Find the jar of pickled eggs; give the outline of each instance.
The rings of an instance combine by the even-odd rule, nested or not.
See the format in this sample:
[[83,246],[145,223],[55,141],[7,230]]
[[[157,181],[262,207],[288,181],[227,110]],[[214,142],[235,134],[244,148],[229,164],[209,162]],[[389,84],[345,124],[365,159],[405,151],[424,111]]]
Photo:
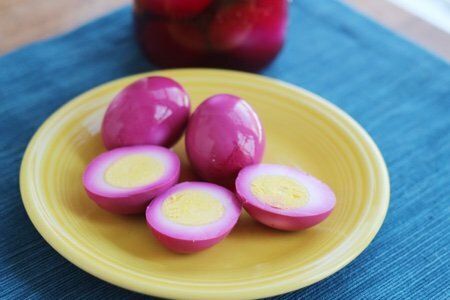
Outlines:
[[250,71],[257,71],[268,65],[277,55],[283,46],[286,34],[288,14],[288,0],[134,0],[134,14],[135,28],[137,39],[144,53],[152,63],[161,67],[214,67],[240,69]]

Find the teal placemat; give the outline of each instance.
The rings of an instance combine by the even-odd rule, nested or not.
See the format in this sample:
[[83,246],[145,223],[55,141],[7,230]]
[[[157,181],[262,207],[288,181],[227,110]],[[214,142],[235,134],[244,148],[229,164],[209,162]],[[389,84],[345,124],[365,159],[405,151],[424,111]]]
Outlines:
[[[449,267],[450,221],[450,65],[375,24],[336,1],[324,0],[295,0],[291,7],[291,21],[288,42],[282,53],[263,74],[296,84],[319,94],[341,107],[363,125],[380,147],[390,171],[392,192],[390,208],[384,225],[372,244],[351,264],[331,277],[307,288],[280,297],[280,299],[450,299],[450,273]],[[132,36],[131,9],[127,7],[61,37],[29,46],[0,58],[0,224],[0,297],[4,299],[118,299],[137,298],[141,296],[110,285],[82,271],[63,258],[42,239],[30,222],[21,203],[18,180],[20,162],[28,141],[41,123],[56,109],[75,96],[101,83],[124,76],[154,69],[139,53]]]

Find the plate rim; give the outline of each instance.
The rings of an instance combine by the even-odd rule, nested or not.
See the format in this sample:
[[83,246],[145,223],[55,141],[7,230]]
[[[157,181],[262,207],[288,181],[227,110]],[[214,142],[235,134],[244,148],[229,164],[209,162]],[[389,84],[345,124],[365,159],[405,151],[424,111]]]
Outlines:
[[[182,297],[188,299],[200,298],[213,299],[224,297],[229,299],[258,298],[273,296],[304,288],[328,277],[342,269],[363,252],[373,240],[380,229],[386,216],[390,200],[390,181],[388,169],[380,150],[373,140],[363,127],[347,113],[331,102],[305,89],[271,77],[239,71],[202,68],[184,68],[178,69],[158,70],[136,74],[119,78],[94,87],[80,94],[62,105],[47,118],[36,131],[27,146],[22,161],[20,169],[20,189],[22,200],[28,216],[39,233],[50,246],[70,262],[90,274],[105,281],[129,290],[149,295],[170,298]],[[107,268],[97,266],[79,256],[69,247],[64,245],[64,240],[53,232],[52,228],[43,220],[39,217],[38,213],[32,205],[33,199],[28,183],[27,185],[28,176],[26,170],[31,163],[31,156],[38,139],[45,129],[63,110],[67,110],[79,100],[91,94],[95,94],[108,87],[116,84],[117,82],[136,79],[141,77],[171,73],[182,73],[184,72],[216,73],[219,75],[225,73],[251,77],[270,82],[306,96],[322,106],[330,109],[344,120],[347,125],[354,128],[363,140],[368,149],[364,149],[374,162],[374,166],[378,166],[378,173],[374,180],[380,181],[380,202],[379,216],[368,233],[364,242],[358,244],[358,248],[353,250],[346,258],[327,270],[314,277],[307,280],[303,280],[303,284],[296,283],[297,276],[293,275],[288,282],[278,283],[274,282],[270,285],[261,286],[257,288],[216,293],[210,291],[204,292],[197,290],[196,294],[189,290],[173,287],[167,288],[149,284],[145,285],[127,278],[110,274]]]

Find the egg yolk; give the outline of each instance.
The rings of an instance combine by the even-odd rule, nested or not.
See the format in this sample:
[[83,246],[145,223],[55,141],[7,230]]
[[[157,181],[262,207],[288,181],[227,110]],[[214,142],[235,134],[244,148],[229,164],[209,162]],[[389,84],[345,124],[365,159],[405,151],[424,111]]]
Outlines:
[[185,190],[172,195],[163,203],[162,208],[163,215],[168,219],[177,224],[192,226],[199,226],[212,223],[220,219],[225,214],[225,209],[222,203],[212,195],[207,192],[195,190]]
[[273,207],[283,209],[294,209],[305,205],[309,199],[309,194],[307,189],[297,181],[287,176],[277,175],[262,175],[255,178],[251,183],[251,191],[255,197],[259,200]]
[[156,180],[162,176],[165,170],[163,163],[156,158],[148,155],[138,154],[134,154],[119,159],[109,166],[104,174],[104,180],[112,186],[120,188],[133,188],[143,186]]

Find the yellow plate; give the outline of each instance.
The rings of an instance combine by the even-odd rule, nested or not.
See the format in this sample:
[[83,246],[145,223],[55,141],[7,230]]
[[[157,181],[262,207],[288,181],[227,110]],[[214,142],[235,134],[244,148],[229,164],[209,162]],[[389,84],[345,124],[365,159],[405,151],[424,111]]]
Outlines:
[[[56,250],[73,263],[91,274],[116,285],[142,293],[171,298],[199,298],[210,299],[259,298],[283,293],[304,287],[325,278],[345,266],[365,249],[380,228],[387,210],[389,199],[389,181],[386,166],[378,149],[366,132],[350,117],[332,104],[304,90],[272,79],[240,72],[200,69],[185,69],[153,72],[129,77],[111,82],[89,91],[63,106],[42,125],[29,144],[22,163],[20,183],[23,201],[29,216],[39,232]],[[231,234],[223,241],[211,249],[192,255],[179,255],[169,252],[158,243],[148,230],[143,216],[128,217],[111,214],[100,209],[85,195],[81,180],[82,173],[89,161],[104,150],[99,133],[100,124],[105,110],[112,97],[128,84],[142,76],[159,75],[172,77],[183,85],[191,96],[194,108],[206,97],[216,93],[230,93],[239,95],[248,101],[258,113],[266,130],[267,148],[264,161],[296,166],[320,178],[332,187],[338,197],[335,210],[327,220],[312,229],[293,233],[284,233],[259,225],[244,214]],[[179,142],[174,148],[183,161],[183,179],[190,178],[183,142]]]

